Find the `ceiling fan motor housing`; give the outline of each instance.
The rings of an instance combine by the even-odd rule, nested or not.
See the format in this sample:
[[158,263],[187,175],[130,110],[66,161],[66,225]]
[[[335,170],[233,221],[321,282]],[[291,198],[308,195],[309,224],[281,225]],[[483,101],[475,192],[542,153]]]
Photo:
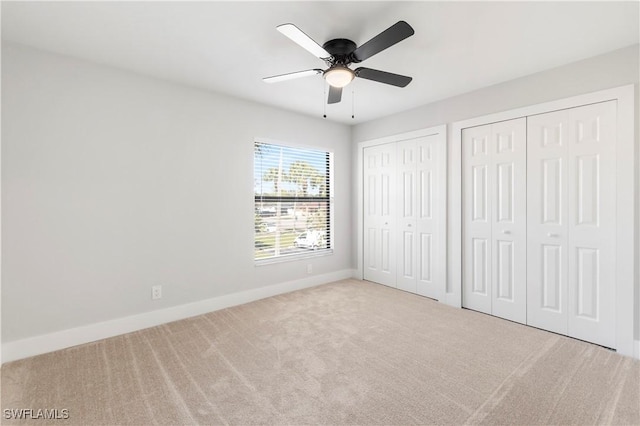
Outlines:
[[357,47],[356,43],[348,39],[339,38],[330,40],[323,44],[323,48],[332,55],[333,59],[332,64],[347,65],[353,62],[358,62],[353,54]]

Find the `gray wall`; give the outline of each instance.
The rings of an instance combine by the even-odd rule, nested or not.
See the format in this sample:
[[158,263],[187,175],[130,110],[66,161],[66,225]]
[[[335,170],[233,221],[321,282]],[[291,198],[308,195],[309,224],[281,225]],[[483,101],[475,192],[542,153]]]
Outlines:
[[354,143],[410,131],[454,122],[475,117],[600,90],[639,82],[639,45],[635,45],[599,56],[474,91],[426,105],[407,111],[353,126],[352,137]]
[[[306,260],[255,267],[253,259],[253,137],[259,137],[325,148],[335,152],[335,255],[312,259],[314,275],[351,269],[351,171],[350,127],[189,88],[90,63],[15,45],[2,46],[2,292],[2,340],[6,342],[306,277]],[[150,289],[155,284],[163,284],[163,300],[151,301]]]
[[[352,131],[353,150],[355,159],[357,143],[374,139],[444,124],[448,124],[449,131],[453,122],[582,94],[629,84],[635,84],[636,93],[635,100],[636,121],[635,125],[636,147],[636,186],[640,180],[640,144],[638,140],[639,118],[638,89],[640,80],[639,53],[640,45],[633,45],[613,52],[499,84],[450,98],[401,113],[353,126]],[[636,210],[636,252],[638,256],[636,263],[635,298],[635,339],[640,340],[640,231],[640,220],[637,215],[640,205],[640,195],[637,191],[635,199]]]
[[[2,340],[6,342],[306,277],[306,260],[254,267],[252,246],[253,194],[252,159],[254,136],[327,148],[336,152],[336,244],[335,255],[312,260],[314,273],[329,273],[355,267],[355,259],[355,147],[358,142],[631,83],[638,85],[638,45],[594,58],[472,92],[378,120],[349,127],[81,61],[20,46],[2,45]],[[162,283],[164,295],[161,301],[150,301],[150,286]],[[636,335],[640,329],[640,312],[636,308]]]

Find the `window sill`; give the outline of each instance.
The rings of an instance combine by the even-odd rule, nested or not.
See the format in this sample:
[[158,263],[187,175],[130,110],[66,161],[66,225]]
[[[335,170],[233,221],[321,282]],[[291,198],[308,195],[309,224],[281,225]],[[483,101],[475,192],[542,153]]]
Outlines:
[[289,262],[306,259],[326,256],[333,255],[333,249],[328,250],[316,251],[311,251],[308,253],[304,253],[292,255],[287,255],[278,257],[255,260],[255,267],[279,263]]

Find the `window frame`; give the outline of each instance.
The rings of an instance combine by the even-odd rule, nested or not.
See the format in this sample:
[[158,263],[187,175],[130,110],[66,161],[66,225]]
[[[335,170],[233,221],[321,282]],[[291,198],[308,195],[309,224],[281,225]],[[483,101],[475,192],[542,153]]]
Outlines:
[[[335,219],[334,205],[335,195],[335,187],[334,176],[335,162],[334,151],[325,147],[321,147],[258,137],[253,140],[254,154],[252,167],[253,171],[252,177],[256,174],[255,148],[257,144],[263,144],[294,149],[315,151],[325,153],[327,163],[327,177],[328,183],[327,187],[328,193],[326,197],[298,197],[289,195],[275,196],[270,196],[256,195],[254,181],[254,200],[253,204],[254,212],[254,219],[258,202],[264,203],[266,198],[273,202],[313,202],[319,200],[327,202],[327,240],[329,247],[317,250],[312,250],[257,259],[255,256],[256,233],[255,224],[255,218],[253,225],[253,234],[254,260],[255,266],[259,266],[294,261],[304,259],[333,255],[335,247]],[[306,232],[307,229],[299,231],[301,233]]]

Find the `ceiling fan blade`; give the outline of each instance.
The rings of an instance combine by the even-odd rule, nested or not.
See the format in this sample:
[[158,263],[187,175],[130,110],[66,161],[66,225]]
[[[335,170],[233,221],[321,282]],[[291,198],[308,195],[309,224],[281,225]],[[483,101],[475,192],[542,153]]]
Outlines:
[[308,70],[290,73],[263,78],[263,81],[267,83],[272,83],[284,81],[303,77],[320,74],[324,71],[320,69],[312,69]]
[[405,87],[412,81],[412,77],[396,74],[378,70],[363,67],[359,67],[354,71],[356,76],[362,78],[399,87]]
[[289,23],[283,24],[276,27],[277,30],[308,51],[317,57],[322,59],[331,57],[331,55],[322,47],[311,38],[294,25]]
[[332,104],[341,102],[342,88],[336,87],[329,85],[328,104]]
[[371,39],[359,47],[354,52],[354,56],[357,62],[361,62],[407,38],[414,34],[413,28],[406,21],[399,21],[381,33]]

